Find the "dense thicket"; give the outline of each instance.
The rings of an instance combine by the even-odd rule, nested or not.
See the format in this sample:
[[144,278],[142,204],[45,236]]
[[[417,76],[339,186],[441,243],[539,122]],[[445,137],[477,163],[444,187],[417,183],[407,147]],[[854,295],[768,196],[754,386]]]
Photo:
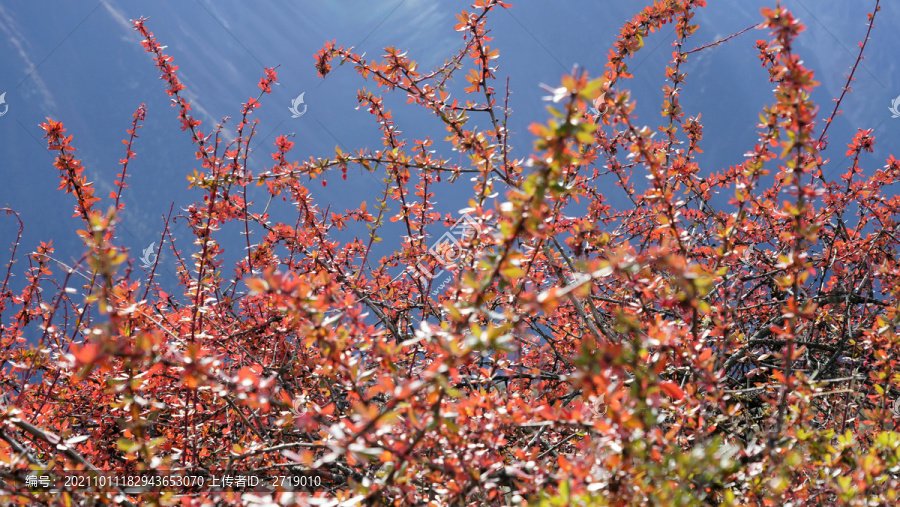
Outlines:
[[[256,124],[248,119],[278,77],[267,68],[259,97],[247,100],[235,125],[204,132],[185,98],[176,67],[141,19],[133,22],[163,79],[200,166],[188,178],[199,199],[186,207],[194,243],[175,242],[167,227],[162,239],[178,266],[182,295],[168,295],[156,283],[138,284],[130,254],[113,241],[118,215],[127,203],[126,178],[145,108],[139,108],[129,131],[117,189],[104,203],[96,196],[61,122],[43,123],[63,189],[75,200],[87,254],[83,263],[60,272],[48,242],[23,258],[17,241],[0,290],[0,380],[7,395],[0,417],[4,504],[113,503],[384,505],[622,504],[895,504],[900,450],[896,335],[898,318],[897,198],[885,192],[900,176],[900,164],[891,156],[880,169],[862,164],[875,141],[871,130],[859,132],[848,144],[849,164],[835,180],[825,179],[827,130],[841,103],[824,120],[808,96],[816,83],[794,48],[803,26],[782,7],[761,10],[759,57],[775,87],[771,102],[762,107],[757,142],[727,170],[698,167],[704,130],[699,115],[686,117],[678,98],[690,81],[682,68],[694,50],[686,49],[693,14],[705,0],[664,0],[646,8],[623,27],[600,77],[575,71],[552,90],[552,117],[532,127],[533,153],[511,151],[505,90],[487,28],[492,9],[511,7],[496,0],[477,0],[455,25],[466,46],[437,69],[423,70],[405,53],[391,47],[376,61],[329,42],[315,57],[323,77],[338,63],[351,65],[374,87],[357,95],[382,133],[383,146],[299,162],[291,160],[292,140],[279,136],[269,168],[253,173],[246,163]],[[139,494],[68,487],[56,494],[27,483],[26,471],[58,477],[74,469],[148,475],[170,470],[209,475],[235,473],[316,478],[316,486],[268,493],[168,487]],[[663,126],[656,131],[637,122],[628,90],[628,61],[665,24],[674,24],[676,37],[662,92]],[[402,94],[446,125],[446,144],[466,157],[464,166],[441,157],[432,139],[402,136],[379,93]],[[366,201],[344,210],[316,202],[317,182],[352,167],[377,173],[384,184]],[[233,268],[222,263],[221,227],[231,221],[245,232],[246,250]],[[447,217],[435,212],[435,187],[451,184],[470,195],[467,208]],[[8,290],[12,272],[25,273],[28,284],[20,293]],[[606,197],[624,190],[629,206],[617,210]],[[248,201],[248,187],[263,187],[267,199]],[[351,240],[337,240],[336,231],[364,230],[368,231]],[[465,97],[450,98],[451,83],[465,83]],[[712,193],[732,196],[723,206],[713,206]],[[391,222],[401,226],[401,236],[387,234]]]

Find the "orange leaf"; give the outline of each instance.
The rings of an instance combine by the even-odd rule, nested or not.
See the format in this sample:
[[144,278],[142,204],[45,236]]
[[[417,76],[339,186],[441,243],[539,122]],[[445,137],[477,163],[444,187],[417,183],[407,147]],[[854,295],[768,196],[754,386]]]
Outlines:
[[659,385],[660,389],[668,396],[677,400],[683,399],[685,395],[684,391],[676,384],[672,382],[661,382]]
[[79,347],[72,345],[71,352],[81,364],[85,365],[94,363],[100,354],[100,347],[98,344],[90,343]]

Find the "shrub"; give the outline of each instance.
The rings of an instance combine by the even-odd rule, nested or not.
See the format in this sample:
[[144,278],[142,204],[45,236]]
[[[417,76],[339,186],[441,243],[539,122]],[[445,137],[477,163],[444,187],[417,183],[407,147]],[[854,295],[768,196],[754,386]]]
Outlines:
[[[233,140],[226,142],[222,124],[204,133],[186,101],[176,67],[141,19],[133,22],[158,68],[201,166],[187,179],[203,198],[187,207],[195,246],[187,258],[166,229],[163,237],[177,259],[183,294],[174,298],[153,281],[143,291],[132,275],[129,252],[112,241],[144,106],[135,112],[112,206],[103,212],[61,121],[42,123],[65,192],[74,195],[87,253],[87,264],[54,274],[49,242],[28,256],[26,289],[15,295],[9,289],[10,263],[1,290],[3,383],[7,392],[0,432],[6,504],[73,503],[396,505],[781,504],[896,503],[900,444],[896,340],[898,275],[895,197],[884,193],[900,176],[900,164],[891,156],[881,170],[863,171],[862,157],[875,143],[871,130],[861,131],[847,145],[852,166],[834,182],[824,177],[827,130],[840,105],[822,122],[809,96],[816,83],[793,46],[803,26],[783,7],[761,9],[762,24],[771,39],[755,42],[776,89],[757,126],[758,140],[739,165],[701,173],[702,122],[683,113],[678,93],[689,82],[682,67],[694,50],[685,50],[701,0],[664,0],[646,8],[623,27],[601,77],[574,70],[552,91],[551,119],[532,126],[533,154],[518,158],[509,147],[507,90],[497,89],[496,50],[485,28],[492,9],[511,7],[497,0],[479,0],[457,17],[465,48],[428,73],[395,47],[375,62],[331,41],[315,57],[321,76],[347,63],[384,92],[400,93],[444,122],[448,146],[469,158],[465,166],[438,156],[431,139],[403,138],[379,94],[361,89],[357,100],[377,121],[384,147],[290,162],[291,139],[278,136],[271,167],[253,174],[246,161],[257,124],[248,118],[277,79],[276,69],[265,69],[259,96],[244,103]],[[673,58],[666,70],[660,134],[635,122],[627,62],[662,25],[676,24]],[[352,166],[384,176],[372,200],[342,211],[316,203],[314,179]],[[142,493],[122,483],[89,489],[64,484],[59,494],[28,482],[27,473],[57,480],[77,470],[151,479]],[[211,476],[287,477],[277,492],[209,488]],[[231,222],[246,233],[246,253],[228,274],[217,232]],[[470,204],[456,216],[435,212],[435,191],[466,186]],[[274,222],[267,206],[247,197],[254,184],[288,204],[293,221]],[[603,197],[609,182],[626,191],[630,206],[618,210]],[[450,79],[464,75],[465,99],[449,99]],[[341,242],[334,233],[364,224],[369,232]],[[717,209],[710,198],[715,191],[734,197]],[[399,238],[386,238],[393,222],[403,230]],[[172,483],[185,474],[196,479],[191,485]],[[871,31],[879,4],[868,17]]]

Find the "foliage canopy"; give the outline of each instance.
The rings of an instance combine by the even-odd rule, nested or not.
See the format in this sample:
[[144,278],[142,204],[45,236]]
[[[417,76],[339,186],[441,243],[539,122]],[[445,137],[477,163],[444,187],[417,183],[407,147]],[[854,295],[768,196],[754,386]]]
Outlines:
[[[258,122],[248,119],[278,77],[268,68],[229,134],[224,121],[206,133],[193,115],[176,67],[141,18],[133,24],[155,62],[200,165],[187,179],[202,197],[186,208],[194,246],[176,244],[167,226],[161,239],[177,261],[182,294],[174,298],[153,281],[140,285],[130,254],[113,240],[138,130],[146,117],[143,104],[134,114],[110,211],[103,210],[61,121],[42,123],[63,190],[75,200],[87,254],[80,265],[55,273],[50,242],[28,255],[24,290],[9,290],[19,240],[0,288],[0,380],[8,396],[0,414],[0,456],[5,504],[105,503],[160,504],[372,505],[767,504],[896,503],[900,450],[896,333],[898,320],[897,198],[884,192],[900,178],[900,163],[891,156],[881,169],[866,170],[862,162],[876,140],[863,129],[848,143],[849,168],[833,182],[824,177],[827,130],[840,105],[822,122],[809,93],[817,84],[793,46],[804,27],[783,7],[761,9],[759,58],[776,88],[757,125],[758,140],[740,163],[719,171],[700,171],[703,131],[700,115],[687,117],[679,102],[689,55],[714,45],[687,50],[694,13],[705,0],[662,0],[643,10],[622,28],[601,77],[575,70],[551,91],[551,118],[531,127],[533,153],[522,157],[511,151],[507,104],[487,26],[492,9],[512,7],[497,0],[479,0],[456,18],[466,47],[427,73],[398,48],[373,61],[331,41],[314,58],[322,76],[347,63],[378,88],[356,96],[382,133],[383,147],[297,162],[289,159],[295,142],[278,136],[270,167],[254,174],[246,162]],[[122,488],[54,493],[25,485],[27,470],[58,476],[69,470],[115,470],[124,475],[174,470],[213,474],[237,472],[318,477],[317,487],[271,493],[168,488],[123,496]],[[629,59],[669,22],[677,27],[661,105],[663,124],[657,131],[637,123],[627,88]],[[469,158],[464,166],[440,157],[432,139],[402,137],[380,93],[401,93],[445,124],[447,145]],[[370,201],[342,211],[316,203],[312,181],[357,166],[384,177]],[[435,192],[471,183],[463,233],[434,242],[461,218],[435,212]],[[230,222],[245,232],[246,252],[228,272],[217,235]],[[290,208],[293,222],[272,221],[270,205]],[[615,184],[630,204],[619,210],[607,201]],[[277,200],[252,202],[247,193],[255,184]],[[334,233],[365,225],[368,232],[343,242]],[[450,99],[452,78],[465,79],[464,99]],[[712,193],[734,195],[725,206],[714,207]],[[389,222],[401,225],[402,237],[386,237]],[[375,259],[378,242],[393,251]],[[871,32],[879,2],[867,20]]]

